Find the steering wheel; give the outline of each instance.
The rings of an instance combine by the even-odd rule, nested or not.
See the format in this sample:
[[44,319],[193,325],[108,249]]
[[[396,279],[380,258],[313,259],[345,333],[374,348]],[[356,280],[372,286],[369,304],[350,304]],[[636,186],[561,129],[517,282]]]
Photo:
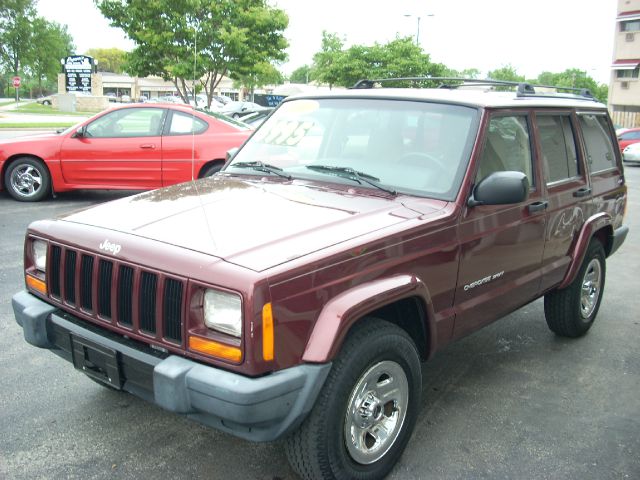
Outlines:
[[403,163],[419,167],[422,166],[426,167],[428,169],[431,165],[435,165],[439,171],[443,173],[448,170],[446,166],[443,161],[432,155],[422,152],[410,152],[401,156],[397,159],[397,163]]

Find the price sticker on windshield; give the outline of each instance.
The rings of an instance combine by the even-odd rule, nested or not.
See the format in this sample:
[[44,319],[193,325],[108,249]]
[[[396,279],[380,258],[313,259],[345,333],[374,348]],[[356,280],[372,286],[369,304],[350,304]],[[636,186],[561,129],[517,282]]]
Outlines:
[[263,128],[259,130],[260,135],[258,140],[266,144],[286,146],[295,146],[306,136],[310,129],[314,126],[314,122],[307,120],[302,121],[296,120],[286,120],[284,119],[269,125],[270,128]]

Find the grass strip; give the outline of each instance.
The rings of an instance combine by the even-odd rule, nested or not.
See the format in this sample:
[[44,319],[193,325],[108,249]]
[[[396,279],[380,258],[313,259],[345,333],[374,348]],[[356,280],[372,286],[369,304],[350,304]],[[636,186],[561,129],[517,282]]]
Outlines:
[[31,123],[21,122],[12,122],[8,123],[0,123],[0,129],[19,129],[24,128],[45,129],[66,128],[76,124],[78,122],[41,122],[37,123],[29,122]]

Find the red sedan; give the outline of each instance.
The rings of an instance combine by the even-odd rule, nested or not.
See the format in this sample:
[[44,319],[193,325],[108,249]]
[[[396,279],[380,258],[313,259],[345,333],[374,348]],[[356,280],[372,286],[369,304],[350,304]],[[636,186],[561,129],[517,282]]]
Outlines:
[[640,128],[632,128],[624,131],[618,136],[618,140],[619,146],[621,153],[628,145],[640,142]]
[[0,171],[3,181],[0,189],[6,188],[10,195],[19,201],[39,201],[51,193],[80,189],[152,189],[211,175],[223,166],[226,153],[231,148],[240,146],[252,131],[249,127],[219,114],[202,112],[185,105],[154,104],[150,105],[134,104],[105,111],[82,123],[57,134],[47,134],[0,141]]

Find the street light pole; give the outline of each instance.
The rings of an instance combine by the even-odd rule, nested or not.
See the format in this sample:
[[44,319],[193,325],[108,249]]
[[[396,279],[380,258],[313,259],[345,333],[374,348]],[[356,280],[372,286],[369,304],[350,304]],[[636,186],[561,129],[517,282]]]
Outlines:
[[[417,20],[417,26],[416,41],[416,45],[420,46],[420,40],[419,42],[420,34],[420,26],[421,16],[418,16],[410,14],[404,14],[404,16],[408,18],[413,17],[415,16]],[[429,17],[433,17],[435,15],[433,14],[428,14],[425,16]]]

